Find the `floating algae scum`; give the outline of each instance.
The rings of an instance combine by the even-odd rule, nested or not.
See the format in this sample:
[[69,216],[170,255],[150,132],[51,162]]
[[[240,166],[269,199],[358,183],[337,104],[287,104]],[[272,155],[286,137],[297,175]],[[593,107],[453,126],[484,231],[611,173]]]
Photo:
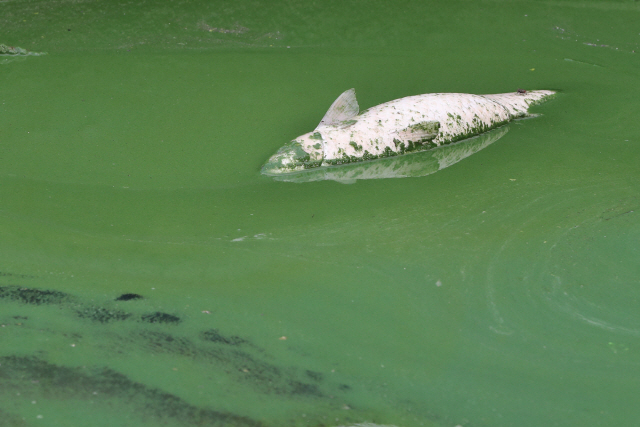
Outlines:
[[548,90],[528,91],[488,95],[477,95],[457,93],[437,93],[405,97],[373,107],[360,114],[354,89],[349,89],[340,95],[331,106],[315,130],[300,136],[281,148],[262,168],[262,174],[278,174],[296,172],[323,166],[339,165],[401,155],[408,153],[432,149],[480,134],[515,119],[526,117],[530,106],[542,102],[556,93]]
[[9,46],[4,44],[0,44],[0,56],[41,56],[47,54],[44,52],[32,52],[20,47],[13,46]]
[[14,46],[9,46],[5,44],[0,43],[0,65],[25,59],[25,57],[30,56],[39,56],[46,55],[46,52],[35,52],[29,51],[23,48]]

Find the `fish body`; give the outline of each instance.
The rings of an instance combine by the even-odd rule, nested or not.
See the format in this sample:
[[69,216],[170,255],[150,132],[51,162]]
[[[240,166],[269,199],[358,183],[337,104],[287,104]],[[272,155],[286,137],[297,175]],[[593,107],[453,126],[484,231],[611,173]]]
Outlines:
[[374,161],[356,162],[344,165],[312,168],[296,172],[273,175],[274,179],[278,181],[300,183],[324,180],[332,180],[344,184],[352,184],[359,180],[399,178],[420,177],[435,173],[456,163],[494,143],[508,132],[508,126],[503,126],[494,130],[454,143],[445,145],[436,149],[418,152],[411,155],[384,157]]
[[261,172],[270,175],[295,172],[322,166],[331,166],[377,159],[432,149],[480,134],[515,119],[528,116],[528,108],[554,95],[553,91],[545,90],[485,95],[454,93],[440,93],[411,96],[395,100],[375,106],[360,114],[354,89],[348,89],[336,99],[314,131],[300,136],[284,146],[268,160]]

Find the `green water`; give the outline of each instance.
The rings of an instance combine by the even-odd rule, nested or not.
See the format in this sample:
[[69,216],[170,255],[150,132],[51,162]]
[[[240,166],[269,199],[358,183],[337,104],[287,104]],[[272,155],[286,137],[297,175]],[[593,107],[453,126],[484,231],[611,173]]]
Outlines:
[[[335,426],[366,422],[404,426],[589,426],[632,425],[637,421],[640,366],[640,235],[638,83],[640,60],[640,5],[635,1],[261,2],[57,2],[0,1],[0,42],[48,55],[0,58],[0,426],[154,426],[158,425]],[[501,93],[523,88],[560,90],[558,98],[532,109],[541,117],[514,122],[498,141],[447,169],[419,178],[364,180],[348,186],[332,181],[285,183],[258,174],[262,163],[287,141],[314,128],[336,96],[354,86],[362,109],[404,96],[434,92]],[[127,292],[143,298],[114,301]]]

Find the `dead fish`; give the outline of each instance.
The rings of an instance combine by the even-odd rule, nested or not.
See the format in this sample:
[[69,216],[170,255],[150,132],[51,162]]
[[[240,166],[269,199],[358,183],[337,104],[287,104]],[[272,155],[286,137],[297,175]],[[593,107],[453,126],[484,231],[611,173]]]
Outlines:
[[548,99],[554,95],[554,91],[542,90],[485,95],[454,93],[439,93],[411,96],[384,103],[371,108],[360,114],[354,89],[348,89],[336,99],[314,131],[302,135],[280,148],[263,166],[261,172],[268,175],[296,172],[317,167],[338,165],[400,155],[432,149],[483,133],[515,119],[529,116],[528,107]]

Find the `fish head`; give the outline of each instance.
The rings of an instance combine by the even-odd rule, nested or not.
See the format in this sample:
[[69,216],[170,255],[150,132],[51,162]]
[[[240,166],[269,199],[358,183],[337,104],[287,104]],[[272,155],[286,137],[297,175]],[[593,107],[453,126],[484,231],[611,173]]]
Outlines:
[[321,165],[323,159],[324,149],[324,140],[321,133],[316,130],[302,135],[296,138],[283,146],[272,156],[268,160],[263,166],[261,170],[263,174],[271,175],[301,171],[307,169],[317,167]]

